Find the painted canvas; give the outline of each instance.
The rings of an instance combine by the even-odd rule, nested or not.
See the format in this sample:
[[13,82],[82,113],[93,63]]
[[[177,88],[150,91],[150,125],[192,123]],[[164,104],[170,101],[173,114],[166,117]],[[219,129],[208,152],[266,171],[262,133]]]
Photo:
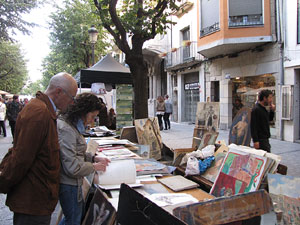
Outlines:
[[300,224],[300,177],[295,177],[283,175],[275,174],[268,174],[269,193],[272,199],[275,208],[275,212],[282,216],[281,219],[281,224]]
[[258,190],[260,184],[264,174],[263,174],[267,159],[264,157],[240,151],[238,150],[230,149],[224,160],[218,175],[215,182],[209,193],[217,197],[225,196],[229,196],[242,193],[249,193],[247,192]]
[[112,205],[107,199],[102,191],[98,188],[97,188],[89,207],[89,208],[83,222],[82,221],[82,225],[101,225],[99,224],[106,225],[111,225],[115,224],[116,216],[116,211]]
[[207,146],[208,145],[214,145],[218,136],[219,133],[217,132],[210,132],[206,131],[208,132],[204,133],[203,138],[202,138],[199,146],[198,147],[199,151],[200,150]]
[[150,152],[149,157],[157,160],[161,159],[161,150],[163,146],[157,117],[153,117],[155,118],[151,118],[141,119],[135,120],[136,134],[137,134],[138,144],[143,145],[149,145],[150,147]]
[[195,127],[194,129],[193,136],[192,148],[198,149],[199,146],[201,142],[201,140],[203,137],[204,133],[208,131],[208,130],[203,128],[199,128]]
[[224,145],[221,145],[217,151],[216,150],[215,155],[214,153],[215,159],[212,163],[211,167],[207,169],[203,175],[200,175],[205,178],[213,183],[214,183],[221,167],[224,159],[228,151],[228,147]]
[[233,120],[229,135],[229,144],[233,143],[237,145],[239,145],[250,146],[251,136],[250,124],[251,118],[251,109],[247,107],[243,107],[243,108],[239,110]]
[[216,132],[218,128],[219,124],[219,102],[198,102],[197,106],[196,121],[196,127],[198,128],[202,128],[207,129],[210,131]]

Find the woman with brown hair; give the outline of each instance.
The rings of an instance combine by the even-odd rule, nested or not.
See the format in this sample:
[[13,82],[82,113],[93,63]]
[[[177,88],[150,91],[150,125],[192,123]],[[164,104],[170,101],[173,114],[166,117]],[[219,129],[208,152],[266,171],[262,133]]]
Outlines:
[[163,130],[162,116],[163,118],[165,111],[165,105],[164,98],[162,96],[158,96],[157,99],[156,112],[156,116],[157,114],[159,124],[160,130]]
[[60,176],[60,183],[59,198],[63,213],[65,217],[60,223],[60,225],[81,225],[82,210],[84,204],[82,194],[82,189],[83,177],[88,175],[95,171],[105,171],[109,161],[108,159],[93,155],[85,150],[87,150],[87,145],[85,139],[82,134],[85,132],[85,127],[93,122],[95,118],[99,113],[102,107],[102,104],[95,94],[88,93],[84,93],[76,96],[74,104],[70,106],[66,112],[60,116],[57,122],[57,128],[59,137],[61,169]]

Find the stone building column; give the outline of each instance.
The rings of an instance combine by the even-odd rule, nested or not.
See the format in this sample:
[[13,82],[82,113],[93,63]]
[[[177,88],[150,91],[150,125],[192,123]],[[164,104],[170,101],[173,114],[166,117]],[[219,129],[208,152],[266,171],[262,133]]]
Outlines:
[[230,129],[232,122],[232,85],[230,79],[225,79],[223,78],[220,82],[220,122],[219,129],[224,130]]

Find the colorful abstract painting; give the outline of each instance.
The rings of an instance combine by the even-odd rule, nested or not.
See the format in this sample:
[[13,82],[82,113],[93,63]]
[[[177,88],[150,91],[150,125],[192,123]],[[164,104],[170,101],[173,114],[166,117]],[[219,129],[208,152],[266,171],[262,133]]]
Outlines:
[[252,154],[236,150],[230,149],[224,160],[218,175],[214,184],[209,193],[217,197],[224,196],[229,196],[241,193],[246,193],[252,191],[258,190],[264,172],[264,168],[266,164],[266,158]]

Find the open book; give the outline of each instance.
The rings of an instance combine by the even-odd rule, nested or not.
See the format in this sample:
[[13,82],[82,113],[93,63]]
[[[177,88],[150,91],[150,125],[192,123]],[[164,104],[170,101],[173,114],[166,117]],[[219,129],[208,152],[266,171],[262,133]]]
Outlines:
[[134,160],[119,160],[117,161],[111,161],[109,165],[107,166],[106,171],[99,174],[99,186],[103,189],[109,190],[112,189],[119,189],[122,182],[132,187],[142,186],[142,184],[138,183],[136,180],[136,169],[135,165]]

